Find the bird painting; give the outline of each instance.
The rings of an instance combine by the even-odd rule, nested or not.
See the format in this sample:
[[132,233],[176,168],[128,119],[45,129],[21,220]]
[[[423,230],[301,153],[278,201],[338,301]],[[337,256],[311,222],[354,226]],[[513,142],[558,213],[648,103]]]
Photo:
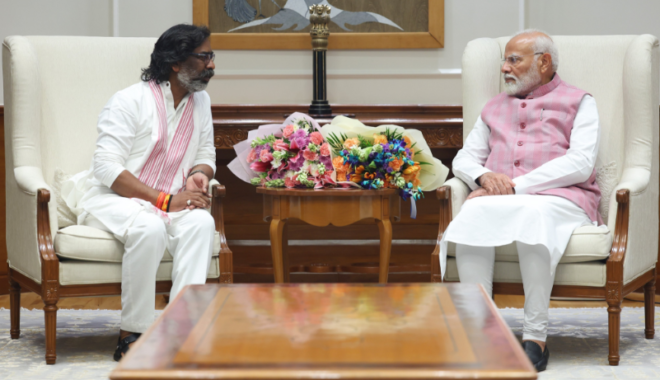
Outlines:
[[[391,26],[403,31],[403,29],[391,20],[379,14],[371,12],[356,12],[344,11],[329,4],[328,0],[286,0],[285,6],[281,7],[273,0],[272,1],[281,9],[274,15],[263,19],[255,20],[256,10],[247,3],[246,0],[226,0],[225,5],[225,10],[230,17],[239,22],[244,22],[244,25],[232,29],[227,32],[231,32],[252,27],[259,25],[280,25],[271,29],[278,31],[284,31],[293,28],[293,31],[300,31],[309,25],[309,6],[319,4],[332,6],[331,21],[345,31],[352,31],[345,25],[358,25],[370,22],[375,22]],[[253,15],[248,21],[241,21],[233,16],[239,14],[239,8],[247,10],[240,15]],[[261,8],[261,0],[259,2],[259,8]],[[229,2],[233,5],[228,7]],[[241,3],[245,5],[239,7]]]
[[[261,4],[262,0],[259,0],[259,8],[258,15],[256,10],[245,0],[225,0],[224,9],[228,16],[232,18],[235,22],[246,23],[253,21],[256,17],[260,17],[265,18],[261,11]],[[277,7],[281,9],[279,5],[275,0],[271,0]]]
[[247,23],[254,20],[257,13],[256,9],[251,6],[246,0],[225,0],[224,9],[228,16],[232,18],[234,21],[242,23]]

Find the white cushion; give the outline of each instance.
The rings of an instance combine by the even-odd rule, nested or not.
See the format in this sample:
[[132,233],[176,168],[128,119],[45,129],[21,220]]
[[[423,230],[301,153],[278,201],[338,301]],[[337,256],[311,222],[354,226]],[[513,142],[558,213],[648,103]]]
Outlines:
[[[70,259],[111,263],[121,263],[123,258],[124,248],[123,244],[115,238],[111,233],[92,227],[81,225],[74,225],[59,230],[55,238],[55,251],[58,256]],[[215,233],[213,251],[213,257],[218,257],[220,250],[220,237],[217,231]],[[173,260],[171,254],[166,250],[162,260],[164,262],[169,262]]]
[[56,167],[52,185],[51,184],[52,195],[51,202],[55,202],[57,210],[58,229],[74,225],[77,223],[77,216],[69,207],[62,197],[61,192],[62,183],[70,178],[71,176],[60,169]]
[[[565,252],[559,263],[567,263],[586,262],[603,260],[609,257],[610,252],[612,245],[612,235],[605,227],[583,226],[576,229],[570,239]],[[518,256],[515,243],[496,248],[496,256],[495,260],[501,262],[518,262]],[[448,245],[448,256],[456,257],[456,245],[450,242]]]
[[[600,287],[605,286],[606,282],[606,264],[603,262],[586,262],[584,263],[571,263],[561,264],[557,265],[554,285],[562,285]],[[519,264],[511,262],[495,262],[493,281],[503,283],[522,283],[522,279]],[[457,270],[455,258],[448,258],[447,263],[447,270],[445,276],[445,281],[459,281],[458,271]]]
[[[77,285],[98,284],[117,283],[121,282],[122,276],[122,272],[121,263],[105,263],[88,261],[66,260],[60,261],[60,272],[59,279],[61,285]],[[156,277],[157,281],[171,280],[172,268],[172,261],[162,261],[158,267]],[[219,278],[219,258],[213,257],[207,274],[207,278]]]

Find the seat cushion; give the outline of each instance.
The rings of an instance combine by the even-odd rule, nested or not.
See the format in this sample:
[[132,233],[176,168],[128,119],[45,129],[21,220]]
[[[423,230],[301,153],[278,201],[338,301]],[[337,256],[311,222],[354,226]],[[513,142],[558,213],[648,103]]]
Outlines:
[[[101,284],[120,283],[122,279],[122,267],[121,263],[96,262],[89,261],[67,260],[65,259],[60,262],[60,267],[59,280],[61,285],[82,285]],[[156,278],[157,281],[172,280],[172,267],[173,263],[170,261],[162,261],[157,269]],[[219,258],[213,256],[207,275],[207,279],[215,279],[220,277],[219,262]]]
[[[609,257],[610,252],[612,245],[612,235],[606,227],[583,226],[576,229],[572,235],[567,246],[566,250],[559,263],[569,263],[586,262],[603,260]],[[496,261],[501,262],[518,262],[518,256],[515,242],[507,245],[496,248]],[[448,256],[455,257],[456,253],[456,245],[450,242],[448,245]]]
[[[557,265],[554,285],[560,285],[599,287],[605,286],[606,282],[606,263],[597,261],[595,262],[567,263]],[[493,281],[503,283],[522,283],[522,279],[519,264],[511,262],[495,262]],[[447,263],[447,270],[445,276],[445,281],[459,281],[459,278],[455,258],[448,258]]]
[[[111,233],[92,227],[81,225],[74,225],[59,230],[55,238],[55,250],[57,255],[64,258],[87,261],[110,262],[121,263],[123,258],[124,248],[123,244],[114,237]],[[218,257],[220,250],[220,235],[216,230],[215,235],[213,249],[213,257]],[[173,259],[170,253],[166,250],[164,255],[162,261],[170,263]]]

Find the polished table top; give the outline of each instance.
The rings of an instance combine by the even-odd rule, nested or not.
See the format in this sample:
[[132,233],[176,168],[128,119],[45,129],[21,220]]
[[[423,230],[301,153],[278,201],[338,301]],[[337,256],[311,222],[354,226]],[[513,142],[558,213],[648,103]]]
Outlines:
[[536,374],[517,341],[480,286],[467,284],[416,284],[364,285],[340,284],[288,284],[284,285],[208,285],[187,287],[171,304],[152,327],[135,345],[111,375],[111,379],[178,379],[194,377],[236,379],[332,378],[371,379],[424,378],[453,379],[466,377],[488,379],[536,379]]

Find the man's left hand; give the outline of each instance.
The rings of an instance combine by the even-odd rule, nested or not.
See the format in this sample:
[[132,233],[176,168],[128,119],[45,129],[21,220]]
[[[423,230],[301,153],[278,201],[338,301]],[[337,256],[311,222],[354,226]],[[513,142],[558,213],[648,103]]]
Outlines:
[[209,178],[203,173],[199,172],[194,174],[187,179],[186,185],[186,189],[189,190],[200,189],[204,194],[208,196],[208,192]]
[[476,197],[485,196],[489,195],[487,191],[482,187],[480,187],[470,193],[466,200],[466,201]]

